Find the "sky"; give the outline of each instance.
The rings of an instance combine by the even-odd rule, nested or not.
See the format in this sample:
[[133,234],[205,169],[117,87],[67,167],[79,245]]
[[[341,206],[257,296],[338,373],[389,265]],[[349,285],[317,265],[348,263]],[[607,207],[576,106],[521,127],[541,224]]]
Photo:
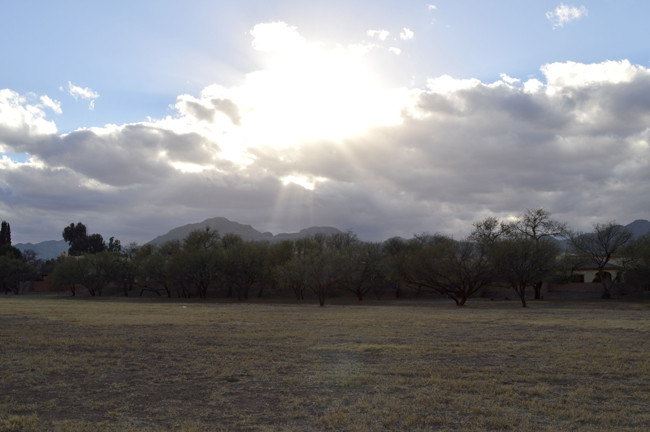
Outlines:
[[529,209],[542,207],[575,230],[590,231],[594,223],[650,219],[650,27],[650,2],[642,0],[545,1],[496,0],[364,1],[335,0],[149,1],[0,1],[0,219],[10,222],[13,243],[60,240],[64,226],[82,221],[90,232],[120,239],[123,244],[146,242],[178,226],[220,216],[276,234],[324,225],[355,232],[362,240],[379,241],[395,236],[409,238],[417,233],[445,233],[460,239],[471,231],[473,223],[490,216],[511,220]]

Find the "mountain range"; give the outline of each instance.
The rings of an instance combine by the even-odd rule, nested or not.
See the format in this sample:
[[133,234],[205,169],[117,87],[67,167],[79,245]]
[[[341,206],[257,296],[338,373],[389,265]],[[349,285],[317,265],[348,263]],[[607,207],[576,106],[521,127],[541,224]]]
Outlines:
[[304,229],[296,233],[283,233],[275,235],[269,232],[262,233],[254,228],[250,225],[246,225],[231,221],[223,217],[218,217],[207,219],[202,222],[190,224],[175,228],[163,235],[157,237],[148,243],[154,245],[159,245],[171,240],[182,240],[191,232],[197,230],[202,230],[208,228],[218,231],[220,235],[232,233],[239,235],[244,241],[258,241],[279,242],[285,240],[293,240],[306,237],[310,237],[318,233],[329,234],[342,233],[339,229],[332,227],[312,227]]
[[[185,225],[173,229],[168,232],[153,239],[147,244],[160,245],[171,240],[182,240],[191,232],[195,230],[201,230],[209,227],[213,230],[218,231],[220,235],[232,233],[240,236],[246,241],[256,241],[279,242],[285,240],[295,240],[301,238],[310,237],[318,233],[329,235],[343,232],[336,228],[324,226],[316,226],[300,230],[298,233],[282,233],[275,235],[269,232],[262,233],[251,226],[238,223],[227,219],[223,217],[214,217],[216,218],[207,219],[202,222]],[[64,252],[67,252],[69,245],[63,240],[51,240],[34,244],[32,243],[20,243],[13,245],[21,251],[29,250],[33,250],[39,259],[46,260],[58,257]]]
[[[323,226],[303,229],[296,233],[282,233],[275,235],[269,232],[262,233],[251,226],[238,223],[222,217],[218,217],[204,220],[203,222],[190,224],[174,228],[167,233],[157,237],[149,242],[149,244],[158,245],[170,240],[182,240],[192,231],[208,227],[219,232],[221,235],[231,233],[239,235],[246,241],[260,241],[277,242],[285,240],[293,240],[306,237],[310,237],[317,233],[329,234],[342,233],[338,228]],[[38,258],[45,260],[55,258],[68,250],[68,244],[63,240],[51,240],[34,244],[30,243],[20,243],[13,245],[21,251],[32,250],[36,253]],[[650,220],[636,220],[625,227],[633,233],[633,239],[650,232]]]

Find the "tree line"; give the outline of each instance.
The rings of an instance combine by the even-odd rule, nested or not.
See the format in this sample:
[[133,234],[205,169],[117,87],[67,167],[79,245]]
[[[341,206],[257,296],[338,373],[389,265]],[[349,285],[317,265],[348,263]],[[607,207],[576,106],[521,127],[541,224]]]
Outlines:
[[[543,209],[530,209],[512,221],[501,221],[492,217],[476,222],[470,235],[460,240],[441,234],[419,234],[410,239],[392,238],[380,243],[362,241],[352,232],[324,235],[277,243],[251,242],[233,234],[221,234],[209,228],[192,232],[183,240],[169,241],[159,246],[134,244],[124,247],[112,236],[107,244],[99,234],[90,234],[82,223],[72,224],[63,230],[63,237],[70,246],[68,256],[49,263],[55,285],[70,288],[73,296],[81,285],[93,296],[101,296],[107,288],[118,289],[126,296],[148,292],[163,296],[185,298],[229,297],[245,300],[254,295],[261,297],[266,291],[289,290],[299,302],[310,292],[322,307],[333,293],[348,292],[361,301],[371,294],[379,298],[388,293],[399,297],[404,289],[426,290],[448,298],[461,306],[491,286],[509,287],[525,308],[529,291],[539,300],[543,282],[567,280],[576,258],[590,262],[598,271],[604,297],[611,297],[616,278],[607,279],[604,273],[612,258],[623,257],[627,282],[647,288],[650,274],[650,234],[633,241],[631,232],[613,222],[594,225],[593,231],[585,233],[573,232]],[[3,287],[12,285],[12,280],[3,280]],[[572,254],[564,254],[563,243]]]

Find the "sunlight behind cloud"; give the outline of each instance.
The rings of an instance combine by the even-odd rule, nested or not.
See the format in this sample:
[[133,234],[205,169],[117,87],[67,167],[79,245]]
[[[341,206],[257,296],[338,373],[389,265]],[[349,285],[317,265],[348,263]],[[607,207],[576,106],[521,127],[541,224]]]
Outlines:
[[265,68],[247,75],[245,86],[236,90],[235,100],[242,113],[242,125],[250,132],[255,134],[251,141],[278,146],[285,146],[302,140],[319,139],[337,139],[361,133],[371,126],[397,124],[401,121],[400,111],[409,96],[406,90],[391,90],[382,87],[378,78],[366,63],[362,51],[341,46],[326,47],[318,43],[309,43],[300,36],[295,28],[282,23],[265,24],[262,32],[257,25],[253,32],[253,47],[280,54],[271,58]]
[[316,184],[327,181],[327,179],[323,177],[317,177],[302,175],[289,175],[280,179],[285,186],[292,183],[300,186],[307,190],[312,191],[315,189]]

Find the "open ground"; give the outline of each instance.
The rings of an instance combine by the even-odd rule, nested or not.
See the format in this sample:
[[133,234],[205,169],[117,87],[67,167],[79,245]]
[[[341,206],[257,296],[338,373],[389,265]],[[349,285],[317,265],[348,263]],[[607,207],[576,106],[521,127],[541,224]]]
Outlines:
[[429,430],[646,431],[650,425],[650,301],[542,301],[524,310],[514,302],[475,301],[468,307],[458,308],[446,302],[349,304],[331,304],[324,308],[309,304],[207,302],[137,299],[80,299],[38,296],[0,298],[0,431],[80,431],[93,430],[160,431],[265,430],[323,431]]

